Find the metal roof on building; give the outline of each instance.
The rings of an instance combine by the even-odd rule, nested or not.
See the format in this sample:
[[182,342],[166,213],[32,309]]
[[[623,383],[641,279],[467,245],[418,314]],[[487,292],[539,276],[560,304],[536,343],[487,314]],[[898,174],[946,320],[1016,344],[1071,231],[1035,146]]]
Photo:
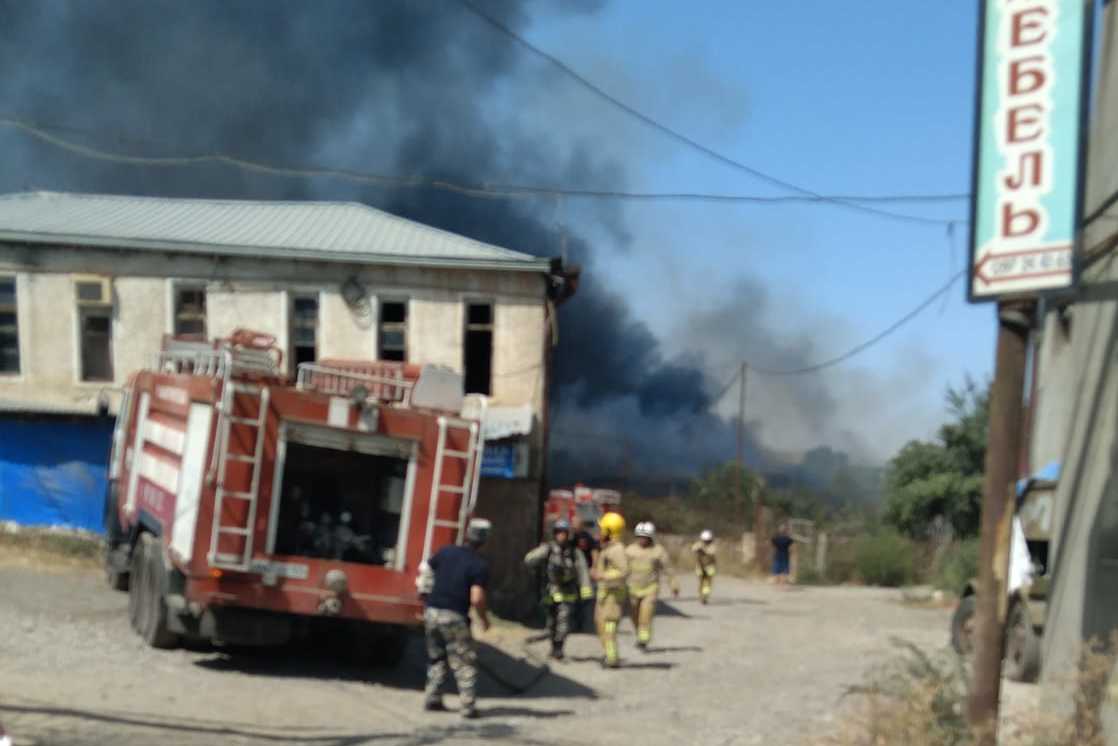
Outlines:
[[387,213],[359,203],[263,201],[173,198],[48,192],[31,192],[0,195],[0,241],[183,252],[238,256],[363,263],[546,272],[550,266],[548,260],[488,244]]

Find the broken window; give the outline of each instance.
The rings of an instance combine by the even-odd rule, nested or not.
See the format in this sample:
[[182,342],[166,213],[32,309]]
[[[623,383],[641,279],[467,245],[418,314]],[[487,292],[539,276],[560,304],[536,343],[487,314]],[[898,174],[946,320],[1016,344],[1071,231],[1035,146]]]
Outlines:
[[380,305],[378,343],[378,360],[406,362],[407,358],[407,301],[400,301],[382,301]]
[[405,496],[408,459],[309,445],[288,440],[282,476],[282,495],[274,548],[277,554],[337,560],[373,565],[394,565]]
[[296,370],[301,363],[313,363],[318,358],[317,351],[317,343],[319,319],[319,303],[317,295],[298,295],[293,298],[292,315],[292,360]]
[[112,322],[111,307],[88,307],[80,309],[80,337],[81,381],[113,381],[112,351]]
[[18,374],[20,370],[20,359],[16,281],[14,277],[0,277],[0,374]]
[[196,286],[176,286],[174,296],[174,317],[173,332],[175,337],[204,341],[207,339],[206,315],[206,292],[204,287]]
[[487,395],[491,393],[492,350],[493,344],[493,304],[488,302],[468,302],[466,309],[466,320],[464,354],[465,384],[465,393],[475,393]]

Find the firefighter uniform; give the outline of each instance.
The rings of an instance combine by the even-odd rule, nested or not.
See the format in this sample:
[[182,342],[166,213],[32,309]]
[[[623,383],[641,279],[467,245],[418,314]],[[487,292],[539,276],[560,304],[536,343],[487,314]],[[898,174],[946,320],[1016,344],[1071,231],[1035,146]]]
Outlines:
[[598,582],[597,600],[595,611],[595,623],[604,651],[604,664],[608,667],[619,667],[619,655],[617,645],[617,626],[623,614],[626,594],[626,580],[629,572],[628,561],[624,546],[620,541],[621,533],[624,529],[624,521],[618,514],[610,513],[603,517],[600,523],[603,543],[594,566],[594,576]]
[[716,573],[716,551],[712,540],[705,539],[695,542],[691,547],[696,563],[696,574],[699,580],[699,595],[701,603],[706,604],[711,594],[714,577]]
[[[644,534],[650,543],[646,546],[636,543],[631,544],[625,549],[629,565],[628,590],[631,616],[637,633],[638,646],[645,649],[651,640],[653,619],[661,581],[666,575],[673,594],[678,595],[679,589],[670,558],[661,544],[651,543],[651,527],[648,527],[648,533]],[[638,527],[638,536],[642,536],[641,527]]]
[[529,551],[524,562],[533,568],[545,563],[546,575],[546,591],[549,608],[548,630],[552,645],[552,657],[560,660],[563,656],[563,647],[570,630],[572,618],[579,600],[591,599],[592,591],[589,574],[583,553],[569,540],[562,544],[554,540]]

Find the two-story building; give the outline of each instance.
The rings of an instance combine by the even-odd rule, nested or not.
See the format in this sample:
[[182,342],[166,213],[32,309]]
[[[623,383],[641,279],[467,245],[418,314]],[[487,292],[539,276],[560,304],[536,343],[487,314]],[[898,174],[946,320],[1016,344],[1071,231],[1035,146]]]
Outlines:
[[556,262],[487,244],[354,203],[276,202],[160,198],[39,192],[0,196],[0,520],[99,527],[110,426],[120,387],[129,374],[148,363],[166,335],[215,339],[242,327],[274,334],[291,366],[321,358],[395,360],[448,366],[464,374],[466,392],[488,393],[493,407],[478,512],[494,519],[495,574],[515,575],[523,554],[538,537],[547,414],[548,359],[561,269]]

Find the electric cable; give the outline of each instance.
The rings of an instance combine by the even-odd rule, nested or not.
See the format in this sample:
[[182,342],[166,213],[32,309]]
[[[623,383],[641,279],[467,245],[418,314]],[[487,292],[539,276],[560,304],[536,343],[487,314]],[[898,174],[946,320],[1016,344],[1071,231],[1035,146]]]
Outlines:
[[534,45],[507,25],[481,9],[470,0],[458,0],[460,5],[531,53],[543,59],[597,97],[673,140],[700,153],[717,162],[748,174],[752,177],[776,187],[788,190],[839,206],[897,220],[921,224],[940,225],[961,221],[926,217],[880,209],[839,198],[828,197],[789,181],[768,174],[720,152],[665,124],[613,95],[552,54]]
[[835,357],[804,367],[788,369],[776,369],[757,367],[747,364],[750,371],[769,376],[800,375],[817,372],[843,363],[875,345],[895,332],[918,315],[951,289],[959,279],[968,274],[968,269],[964,269],[952,276],[949,281],[931,294],[918,305],[878,334]]
[[130,154],[82,143],[51,133],[65,131],[94,134],[88,130],[68,126],[30,122],[16,118],[0,117],[0,126],[17,129],[45,143],[90,159],[147,167],[184,167],[209,164],[224,165],[277,176],[303,178],[331,178],[386,187],[429,188],[483,198],[555,198],[564,197],[629,201],[663,201],[761,204],[853,202],[888,203],[943,203],[969,199],[967,193],[917,194],[845,195],[800,194],[794,195],[762,195],[676,191],[655,192],[565,187],[546,185],[495,183],[468,183],[442,178],[396,175],[321,166],[285,166],[219,153],[207,153],[178,156],[155,156]]

